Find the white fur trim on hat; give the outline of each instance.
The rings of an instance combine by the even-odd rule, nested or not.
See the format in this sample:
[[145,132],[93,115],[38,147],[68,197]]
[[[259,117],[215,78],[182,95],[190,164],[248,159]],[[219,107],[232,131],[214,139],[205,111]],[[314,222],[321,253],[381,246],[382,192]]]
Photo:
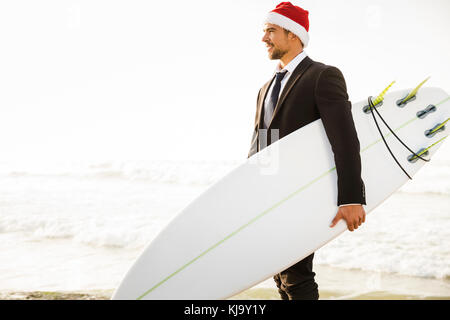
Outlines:
[[304,48],[307,47],[309,40],[309,35],[305,28],[301,25],[294,21],[278,13],[274,12],[269,12],[264,22],[264,23],[268,23],[277,25],[290,31],[296,35],[301,39]]

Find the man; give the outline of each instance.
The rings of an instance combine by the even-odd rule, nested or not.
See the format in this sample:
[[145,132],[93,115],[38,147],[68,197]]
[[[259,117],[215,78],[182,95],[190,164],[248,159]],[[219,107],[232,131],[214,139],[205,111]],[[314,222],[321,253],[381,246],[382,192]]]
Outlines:
[[[350,231],[357,229],[365,220],[365,212],[362,205],[365,204],[364,184],[361,178],[361,170],[360,147],[351,112],[351,105],[349,101],[344,77],[338,68],[314,61],[303,50],[309,43],[309,26],[308,11],[293,5],[289,2],[282,2],[269,13],[265,21],[262,40],[268,48],[268,55],[271,60],[280,59],[274,77],[263,86],[258,93],[254,132],[248,158],[272,142],[261,141],[260,129],[267,129],[267,137],[271,137],[270,130],[275,129],[279,131],[279,139],[320,118],[323,124],[334,154],[338,181],[337,213],[330,226],[334,227],[340,219],[345,220]],[[314,253],[273,277],[282,299],[319,299],[318,287],[314,279],[315,274],[311,268]]]

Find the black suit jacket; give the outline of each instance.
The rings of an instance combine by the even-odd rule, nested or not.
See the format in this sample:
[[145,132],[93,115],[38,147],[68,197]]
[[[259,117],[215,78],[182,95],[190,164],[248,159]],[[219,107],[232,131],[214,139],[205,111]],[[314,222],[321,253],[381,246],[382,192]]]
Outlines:
[[[344,77],[338,68],[314,61],[307,56],[300,63],[292,73],[279,97],[278,102],[274,110],[272,119],[267,129],[278,129],[280,139],[298,129],[321,118],[329,141],[333,150],[338,180],[338,195],[337,204],[359,203],[366,204],[365,199],[364,183],[361,177],[361,170],[360,147],[351,112],[351,103],[348,99],[347,89]],[[254,130],[248,158],[259,151],[259,130],[262,126],[264,111],[264,102],[269,88],[275,76],[260,89],[258,94]],[[271,144],[270,134],[267,134],[267,146]]]

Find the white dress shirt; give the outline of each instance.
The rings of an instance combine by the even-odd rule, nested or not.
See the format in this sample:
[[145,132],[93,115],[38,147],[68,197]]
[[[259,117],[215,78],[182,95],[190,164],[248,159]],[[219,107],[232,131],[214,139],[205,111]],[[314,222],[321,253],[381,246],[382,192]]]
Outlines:
[[[293,59],[282,69],[280,68],[280,64],[278,64],[274,73],[279,72],[283,70],[286,70],[287,72],[283,78],[281,82],[280,93],[280,95],[283,90],[285,85],[295,69],[298,65],[307,55],[305,51],[303,51],[300,53]],[[271,85],[267,94],[267,98],[271,96],[272,91],[275,81],[273,81]],[[268,100],[270,99],[266,99],[264,103],[265,110],[267,110]]]

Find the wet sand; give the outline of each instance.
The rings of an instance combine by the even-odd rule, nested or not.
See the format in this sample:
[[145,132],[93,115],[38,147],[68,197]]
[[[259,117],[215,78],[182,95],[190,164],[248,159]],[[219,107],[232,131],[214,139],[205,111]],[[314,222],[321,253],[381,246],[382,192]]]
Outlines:
[[[0,300],[108,300],[112,297],[112,292],[59,292],[32,291],[34,292],[6,292],[0,293]],[[440,296],[431,296],[423,297],[415,295],[405,295],[395,294],[383,291],[360,294],[349,296],[340,296],[339,293],[335,292],[320,291],[320,299],[327,300],[341,299],[352,300],[450,300],[450,297]],[[230,300],[279,300],[278,292],[274,289],[268,288],[257,288],[247,290],[242,293],[230,298]]]

